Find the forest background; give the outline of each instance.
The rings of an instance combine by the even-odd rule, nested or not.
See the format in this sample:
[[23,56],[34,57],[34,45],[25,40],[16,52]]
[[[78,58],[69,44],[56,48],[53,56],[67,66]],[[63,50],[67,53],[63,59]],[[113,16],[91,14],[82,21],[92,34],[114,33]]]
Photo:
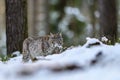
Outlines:
[[[25,1],[24,7],[26,7],[26,11],[27,15],[26,14],[27,19],[25,24],[27,28],[25,28],[26,32],[28,32],[28,36],[43,36],[49,34],[50,32],[53,33],[61,32],[63,34],[64,42],[64,46],[68,47],[71,46],[81,45],[85,43],[85,38],[88,37],[94,37],[99,39],[104,36],[105,36],[110,40],[110,44],[114,44],[115,42],[119,42],[120,24],[120,9],[119,11],[120,5],[119,7],[120,1],[118,0],[22,0],[20,1]],[[16,48],[14,49],[13,50],[8,48],[7,45],[11,48],[13,47],[9,46],[13,42],[14,44],[16,40],[12,40],[12,42],[10,42],[10,40],[11,36],[8,35],[12,33],[9,31],[11,27],[7,27],[9,26],[9,22],[7,17],[9,13],[8,9],[9,10],[11,11],[10,6],[5,4],[9,3],[9,0],[0,0],[0,45],[0,53],[9,53],[13,52],[17,50]],[[19,35],[19,33],[17,34],[13,32],[13,37]],[[19,26],[13,26],[14,29],[15,28],[19,28]],[[11,17],[16,20],[16,19],[15,17]],[[18,8],[16,7],[15,7],[16,9]],[[22,44],[22,42],[19,43]],[[8,51],[11,50],[13,51]],[[12,0],[14,1],[16,0]]]

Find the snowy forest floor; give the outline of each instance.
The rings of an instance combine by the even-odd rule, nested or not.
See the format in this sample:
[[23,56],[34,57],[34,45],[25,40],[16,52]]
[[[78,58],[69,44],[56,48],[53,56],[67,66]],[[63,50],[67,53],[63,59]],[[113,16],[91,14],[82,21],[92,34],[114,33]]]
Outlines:
[[[45,57],[40,57],[40,60],[35,62],[28,61],[30,62],[26,63],[23,63],[22,60],[22,55],[12,58],[5,62],[0,61],[0,80],[120,80],[120,50],[120,44],[118,43],[117,43],[114,45],[108,45],[104,44],[97,39],[93,38],[88,38],[86,43],[82,46],[78,45],[80,46],[73,47],[66,50],[60,54],[57,54],[49,55]],[[15,54],[18,53],[17,51]]]

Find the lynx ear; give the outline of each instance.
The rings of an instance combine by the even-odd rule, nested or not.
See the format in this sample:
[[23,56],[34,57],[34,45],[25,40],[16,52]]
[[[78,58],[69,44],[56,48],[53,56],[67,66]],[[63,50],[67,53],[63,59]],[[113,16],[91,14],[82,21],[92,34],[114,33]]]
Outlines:
[[50,35],[54,35],[51,33],[50,31]]
[[61,32],[57,33],[61,36],[62,36],[62,33]]
[[54,34],[50,32],[50,36],[53,37],[54,35]]

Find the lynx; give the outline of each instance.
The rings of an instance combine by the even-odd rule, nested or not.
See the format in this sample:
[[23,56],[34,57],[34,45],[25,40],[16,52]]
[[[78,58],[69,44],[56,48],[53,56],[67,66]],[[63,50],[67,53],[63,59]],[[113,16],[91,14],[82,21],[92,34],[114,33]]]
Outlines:
[[50,55],[56,53],[60,53],[62,51],[63,41],[62,34],[60,33],[52,34],[51,32],[50,35],[43,36],[39,37],[29,37],[24,40],[23,45],[23,49],[22,53],[23,55],[23,62],[27,62],[31,59],[33,61],[38,59],[35,57],[40,56],[45,56]]

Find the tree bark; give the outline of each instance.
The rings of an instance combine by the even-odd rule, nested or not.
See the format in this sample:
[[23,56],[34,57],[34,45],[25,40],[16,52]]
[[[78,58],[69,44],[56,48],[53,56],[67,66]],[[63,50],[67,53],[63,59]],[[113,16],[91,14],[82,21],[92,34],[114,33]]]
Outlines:
[[22,49],[22,44],[24,39],[28,36],[27,27],[27,0],[6,0],[6,38],[7,50],[7,54],[10,55],[15,51],[20,51],[21,53]]
[[33,25],[34,29],[33,33],[34,31],[33,35],[35,36],[38,35],[36,36],[40,35],[38,36],[43,36],[47,34],[48,34],[49,30],[49,0],[34,0],[34,27]]
[[27,0],[27,4],[28,8],[27,7],[28,13],[27,12],[28,22],[28,36],[34,36],[36,31],[35,32],[34,19],[34,2],[37,0],[33,1],[35,0]]
[[96,20],[95,11],[97,10],[96,6],[97,7],[96,3],[97,5],[97,0],[90,0],[91,2],[89,5],[89,10],[90,18],[90,22],[92,26],[92,31],[91,31],[92,33],[92,37],[96,37]]
[[117,39],[117,13],[116,4],[116,0],[98,0],[99,4],[99,8],[100,16],[99,20],[100,26],[100,37],[105,36],[110,40],[113,45]]

